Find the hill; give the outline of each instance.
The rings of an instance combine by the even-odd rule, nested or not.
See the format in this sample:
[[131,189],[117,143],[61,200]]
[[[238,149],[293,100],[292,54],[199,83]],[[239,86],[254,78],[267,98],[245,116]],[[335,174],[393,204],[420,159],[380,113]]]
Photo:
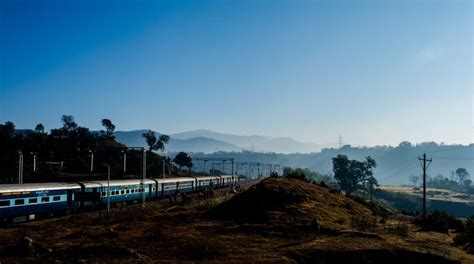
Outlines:
[[[288,137],[270,137],[255,135],[250,136],[220,133],[207,130],[194,130],[170,135],[172,141],[166,151],[173,152],[185,151],[188,152],[201,152],[208,153],[216,151],[239,151],[243,149],[266,152],[289,153],[306,153],[320,151],[322,146],[309,142],[301,142]],[[140,146],[144,145],[144,140],[140,135],[148,130],[135,130],[133,131],[116,131],[115,135],[118,141],[129,146]],[[204,138],[208,139],[205,145],[202,141],[195,140],[199,138]]]
[[[211,138],[203,137],[199,136],[185,139],[176,138],[172,136],[169,143],[166,146],[166,152],[178,152],[182,151],[189,152],[196,152],[211,153],[221,151],[225,151],[230,152],[235,151],[239,151],[242,149],[235,145],[225,142]],[[146,143],[142,135],[144,133],[149,130],[136,130],[132,131],[118,131],[114,133],[114,135],[117,141],[128,146],[141,147],[147,147]],[[161,133],[154,132],[158,135]]]
[[[205,215],[209,218],[227,221],[239,224],[242,232],[250,234],[258,234],[268,237],[283,237],[294,241],[277,247],[287,257],[298,262],[324,263],[459,263],[458,261],[469,263],[474,257],[468,255],[458,248],[450,246],[451,237],[428,232],[419,232],[417,227],[412,225],[410,218],[393,215],[382,214],[373,207],[368,207],[366,203],[360,203],[337,192],[295,179],[275,178],[268,178],[241,193],[209,210]],[[320,225],[320,235],[315,240],[315,217]]]
[[300,180],[280,178],[269,178],[253,186],[243,193],[237,195],[230,200],[217,206],[209,211],[209,216],[213,218],[229,220],[235,221],[241,223],[263,223],[274,228],[291,227],[293,232],[299,227],[304,227],[302,232],[308,232],[308,228],[314,219],[318,218],[321,225],[327,230],[338,230],[349,229],[351,221],[356,217],[361,220],[372,222],[376,220],[371,211],[366,207],[336,192],[333,192],[329,189],[310,184]]

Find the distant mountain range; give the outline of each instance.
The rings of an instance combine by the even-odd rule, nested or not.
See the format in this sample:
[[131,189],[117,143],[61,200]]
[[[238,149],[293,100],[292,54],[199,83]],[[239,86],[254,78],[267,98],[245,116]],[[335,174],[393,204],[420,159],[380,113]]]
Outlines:
[[[166,145],[166,152],[179,152],[177,151],[211,153],[219,151],[231,152],[233,151],[250,150],[262,152],[291,153],[304,153],[317,152],[321,150],[323,146],[308,142],[301,142],[288,137],[271,137],[256,135],[252,135],[248,136],[244,135],[227,134],[206,130],[194,130],[170,135],[171,138],[169,144]],[[141,135],[148,130],[123,131],[119,131],[115,132],[115,136],[118,141],[128,146],[146,146],[145,140]],[[154,132],[159,136],[160,132]]]

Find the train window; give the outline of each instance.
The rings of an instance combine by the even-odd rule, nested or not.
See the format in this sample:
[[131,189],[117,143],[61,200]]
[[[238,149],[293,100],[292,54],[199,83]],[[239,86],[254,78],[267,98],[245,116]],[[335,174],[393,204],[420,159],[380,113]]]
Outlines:
[[132,188],[131,193],[134,193],[134,190]]
[[49,197],[42,197],[41,199],[41,203],[42,202],[44,203],[49,202]]
[[106,196],[106,192],[102,192],[102,196]]
[[117,193],[114,191],[112,191],[111,195],[115,195]]
[[124,194],[126,192],[123,190],[121,190],[121,194]]
[[15,205],[23,205],[24,203],[24,199],[19,199],[15,200]]
[[60,201],[61,197],[59,196],[54,196],[53,199],[53,201]]
[[1,201],[0,202],[0,207],[3,207],[10,206],[10,201],[8,200],[3,200]]
[[129,192],[130,194],[130,190],[126,190],[127,195]]
[[30,198],[29,200],[29,204],[36,204],[37,202],[37,198]]

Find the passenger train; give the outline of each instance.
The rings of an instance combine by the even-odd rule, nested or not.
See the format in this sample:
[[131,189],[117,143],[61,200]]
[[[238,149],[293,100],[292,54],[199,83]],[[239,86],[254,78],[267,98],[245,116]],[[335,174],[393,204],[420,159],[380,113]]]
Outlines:
[[110,199],[110,204],[139,201],[144,198],[148,201],[165,197],[178,196],[176,195],[233,186],[239,181],[239,177],[235,175],[189,177],[154,179],[155,178],[122,180],[100,181],[91,181],[72,183],[42,183],[8,184],[0,185],[0,223],[20,222],[34,219],[38,216],[49,215],[61,212],[70,212],[79,209],[85,210],[107,204]]

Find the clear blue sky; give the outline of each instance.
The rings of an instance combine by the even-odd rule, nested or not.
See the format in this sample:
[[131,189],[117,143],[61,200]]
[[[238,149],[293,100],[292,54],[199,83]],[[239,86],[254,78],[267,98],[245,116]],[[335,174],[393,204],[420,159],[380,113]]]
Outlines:
[[335,142],[340,134],[345,142],[355,145],[396,144],[406,139],[413,142],[430,141],[453,143],[469,143],[473,141],[473,21],[473,1],[390,1],[221,1],[51,1],[22,1],[2,0],[0,4],[0,122],[13,121],[18,128],[32,128],[40,121],[49,129],[60,126],[60,115],[71,113],[79,124],[94,129],[100,128],[100,119],[109,118],[122,130],[149,128],[166,133],[171,133],[203,128],[223,132],[293,137],[300,140],[324,143]]

